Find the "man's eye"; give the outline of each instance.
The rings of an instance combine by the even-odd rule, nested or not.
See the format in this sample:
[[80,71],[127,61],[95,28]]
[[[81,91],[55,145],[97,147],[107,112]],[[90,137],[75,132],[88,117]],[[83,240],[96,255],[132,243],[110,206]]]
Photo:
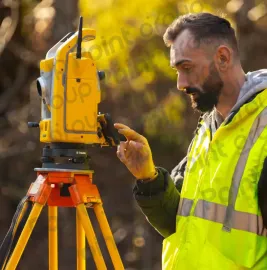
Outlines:
[[186,71],[190,71],[191,69],[191,67],[189,66],[185,66],[182,68]]

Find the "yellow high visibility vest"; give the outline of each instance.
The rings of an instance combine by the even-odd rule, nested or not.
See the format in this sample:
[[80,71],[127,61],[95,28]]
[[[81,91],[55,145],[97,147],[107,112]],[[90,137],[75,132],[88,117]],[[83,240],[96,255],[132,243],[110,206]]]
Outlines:
[[267,156],[267,88],[252,100],[242,106],[229,123],[223,122],[216,132],[211,140],[211,130],[205,120],[194,139],[188,158],[176,221],[176,232],[164,240],[162,257],[163,269],[186,270],[238,270],[245,269],[262,270],[267,269],[267,231],[263,226],[263,222],[258,205],[257,192],[257,187],[264,160]]

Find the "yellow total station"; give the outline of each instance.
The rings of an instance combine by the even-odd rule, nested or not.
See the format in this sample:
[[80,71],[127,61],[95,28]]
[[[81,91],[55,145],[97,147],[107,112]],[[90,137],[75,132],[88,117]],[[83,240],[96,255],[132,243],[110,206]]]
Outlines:
[[82,18],[81,16],[78,32],[68,34],[49,50],[45,59],[40,62],[41,75],[37,80],[37,89],[41,99],[41,121],[27,123],[32,127],[40,127],[40,141],[46,143],[42,153],[42,168],[35,168],[37,177],[30,187],[28,192],[19,205],[15,214],[10,228],[0,247],[0,270],[15,270],[17,266],[43,207],[48,206],[49,235],[48,239],[49,249],[49,270],[58,270],[58,220],[57,215],[58,207],[75,207],[77,211],[76,219],[77,225],[76,229],[77,241],[77,269],[86,270],[86,259],[85,236],[98,270],[107,270],[91,221],[87,212],[87,208],[93,208],[96,216],[115,270],[125,269],[122,262],[102,205],[102,201],[96,185],[93,184],[93,169],[90,162],[89,149],[92,145],[109,146],[119,145],[120,140],[119,135],[113,125],[110,114],[98,114],[98,106],[101,96],[99,81],[104,77],[104,73],[97,70],[96,65],[89,51],[85,51],[84,43],[95,39],[95,30],[82,28]]
[[108,114],[98,114],[98,105],[101,99],[100,82],[105,76],[104,72],[98,70],[89,50],[85,50],[85,43],[94,40],[97,32],[94,29],[82,28],[82,18],[81,18],[78,32],[69,33],[48,51],[45,59],[40,62],[40,71],[41,75],[37,80],[37,90],[42,99],[41,112],[41,120],[39,124],[29,123],[30,126],[40,126],[40,141],[46,143],[60,142],[67,143],[98,144],[102,146],[117,145],[119,141],[111,119]]

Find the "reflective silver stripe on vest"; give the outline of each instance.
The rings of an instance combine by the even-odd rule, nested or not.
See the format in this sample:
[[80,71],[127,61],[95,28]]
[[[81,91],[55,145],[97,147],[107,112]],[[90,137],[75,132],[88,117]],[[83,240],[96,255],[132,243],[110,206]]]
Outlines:
[[232,182],[229,193],[229,197],[227,209],[225,219],[223,225],[223,230],[230,231],[234,226],[234,221],[236,218],[234,215],[235,211],[234,209],[240,184],[244,171],[249,154],[250,150],[263,131],[267,124],[267,108],[265,108],[255,120],[249,133],[248,137],[246,141],[239,159],[237,163],[233,177]]
[[177,214],[181,216],[188,216],[190,215],[190,211],[192,207],[193,203],[193,200],[188,199],[184,198],[181,198],[180,202],[179,203],[178,210]]
[[[262,217],[254,214],[242,212],[234,210],[232,214],[232,229],[247,231],[259,235],[263,236],[267,236],[267,230],[264,229]],[[227,210],[227,206],[221,205],[216,203],[208,202],[203,200],[199,200],[196,206],[194,216],[198,217],[223,224],[226,214]]]
[[[232,229],[240,230],[249,232],[254,233],[261,236],[267,236],[267,229],[264,228],[263,223],[262,217],[254,214],[242,212],[234,210],[232,217]],[[196,207],[195,206],[194,216],[204,219],[212,221],[223,224],[225,219],[227,210],[227,206],[203,200],[198,200]],[[190,215],[190,212],[193,204],[193,200],[183,198],[181,203],[181,207],[178,212],[178,215],[186,217]]]

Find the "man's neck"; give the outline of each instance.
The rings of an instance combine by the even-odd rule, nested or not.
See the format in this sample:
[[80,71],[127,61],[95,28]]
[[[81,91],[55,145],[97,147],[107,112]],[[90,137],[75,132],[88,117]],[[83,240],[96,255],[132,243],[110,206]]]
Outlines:
[[217,105],[216,108],[224,120],[226,118],[237,101],[240,91],[240,90],[243,85],[245,81],[245,74],[241,67],[236,67],[238,68],[233,68],[228,78],[224,82],[224,86]]

